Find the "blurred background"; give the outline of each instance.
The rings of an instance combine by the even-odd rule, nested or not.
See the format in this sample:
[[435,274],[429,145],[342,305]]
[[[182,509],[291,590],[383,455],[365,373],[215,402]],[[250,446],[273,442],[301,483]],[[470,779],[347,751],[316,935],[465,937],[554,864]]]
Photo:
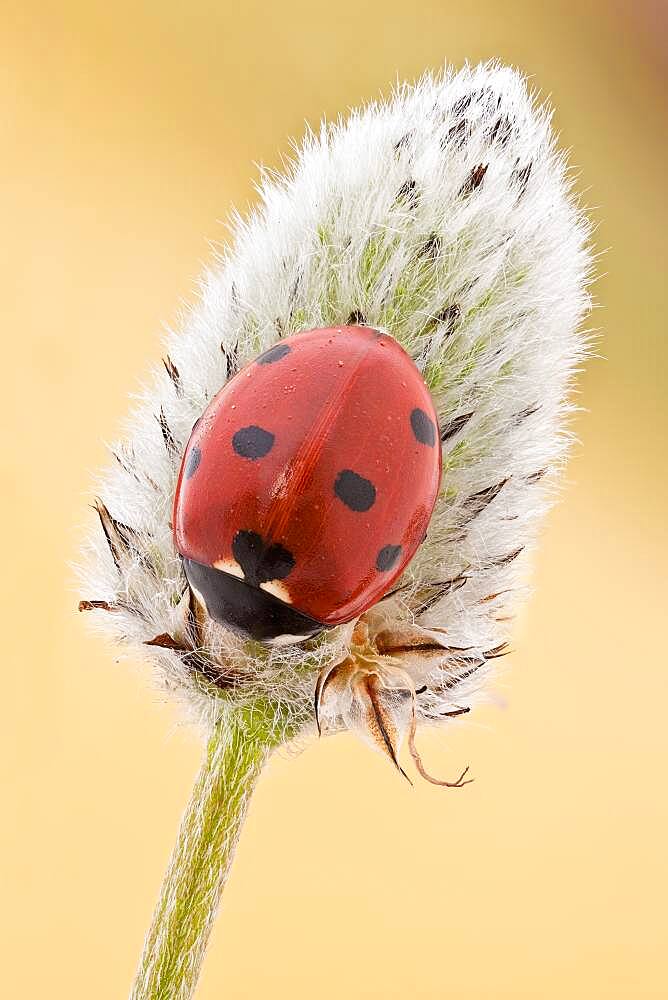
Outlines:
[[580,381],[579,445],[569,466],[563,501],[549,517],[536,561],[535,590],[496,688],[498,700],[447,738],[425,733],[421,743],[432,772],[451,774],[468,762],[477,781],[459,793],[400,781],[385,761],[348,736],[322,741],[294,759],[274,759],[259,785],[208,955],[198,998],[259,998],[646,998],[667,996],[666,641],[666,338],[665,320],[667,7],[661,0],[473,3],[340,0],[331,6],[291,0],[277,4],[220,0],[26,3],[2,3],[0,134],[2,405],[6,409],[2,477],[5,633],[0,724],[1,994],[7,997],[115,1000],[126,995],[202,750],[197,737],[153,688],[146,667],[115,663],[115,652],[86,633],[71,574],[93,478],[148,365],[162,356],[161,333],[191,298],[209,240],[224,241],[226,213],[252,203],[256,160],[276,167],[304,128],[442,63],[498,57],[521,68],[556,106],[556,122],[597,229],[599,354]]

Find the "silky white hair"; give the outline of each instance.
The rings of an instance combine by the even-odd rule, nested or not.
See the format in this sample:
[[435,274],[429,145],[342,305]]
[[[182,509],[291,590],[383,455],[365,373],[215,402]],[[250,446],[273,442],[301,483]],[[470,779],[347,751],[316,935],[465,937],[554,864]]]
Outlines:
[[[265,171],[258,186],[259,202],[248,218],[234,217],[231,244],[203,275],[200,297],[180,331],[169,335],[165,363],[157,371],[98,485],[100,523],[92,526],[82,567],[82,609],[123,647],[152,660],[162,678],[207,724],[234,707],[265,697],[287,721],[286,735],[306,731],[313,721],[312,694],[319,669],[347,655],[354,623],[336,628],[309,642],[271,651],[208,622],[193,635],[190,599],[169,523],[176,478],[191,426],[230,375],[278,339],[304,329],[349,323],[371,325],[392,334],[412,356],[434,395],[443,441],[443,480],[428,536],[401,579],[398,590],[367,615],[372,634],[407,635],[402,664],[414,676],[419,720],[435,722],[455,705],[468,705],[509,638],[512,616],[525,585],[527,562],[568,446],[569,389],[587,342],[578,330],[589,307],[589,226],[577,204],[563,154],[555,146],[548,109],[538,104],[518,71],[494,63],[422,77],[416,85],[402,85],[388,101],[372,104],[305,137],[284,177]],[[422,655],[414,636],[427,636],[432,651]]]

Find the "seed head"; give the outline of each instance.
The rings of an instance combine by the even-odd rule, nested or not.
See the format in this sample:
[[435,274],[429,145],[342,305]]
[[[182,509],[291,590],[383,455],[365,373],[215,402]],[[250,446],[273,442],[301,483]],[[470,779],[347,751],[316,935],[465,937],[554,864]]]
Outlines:
[[[570,441],[565,429],[571,380],[585,348],[578,328],[588,308],[589,227],[574,201],[563,155],[556,150],[548,109],[537,104],[518,72],[494,63],[423,78],[417,83],[306,136],[285,176],[262,173],[258,206],[247,219],[234,218],[232,243],[203,276],[200,297],[180,332],[169,336],[167,354],[100,483],[96,523],[88,540],[81,607],[123,647],[153,661],[166,686],[177,693],[208,723],[259,698],[272,705],[281,734],[288,737],[311,728],[357,728],[394,759],[405,734],[421,769],[413,739],[416,722],[438,723],[469,709],[509,639],[512,617],[524,587],[529,556]],[[173,543],[170,516],[178,468],[191,428],[215,393],[242,365],[292,332],[346,323],[373,326],[394,336],[416,361],[434,397],[440,423],[444,475],[428,536],[393,592],[362,617],[305,643],[272,650],[234,635],[207,619],[191,595]]]

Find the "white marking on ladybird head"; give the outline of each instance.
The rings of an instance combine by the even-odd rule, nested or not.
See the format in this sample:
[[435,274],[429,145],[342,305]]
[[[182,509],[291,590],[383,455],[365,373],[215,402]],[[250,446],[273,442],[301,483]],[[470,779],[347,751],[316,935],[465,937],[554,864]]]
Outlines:
[[287,604],[292,604],[292,599],[286,586],[281,582],[277,580],[273,580],[260,583],[260,588],[271,594]]
[[271,639],[266,641],[266,644],[271,647],[282,647],[302,643],[311,636],[307,635],[297,635],[285,634],[274,637]]
[[222,559],[214,562],[213,565],[216,569],[244,580],[244,573],[240,565],[234,559]]
[[209,614],[207,605],[205,600],[201,592],[194,587],[189,580],[189,587],[193,594],[197,603],[199,604],[208,617]]

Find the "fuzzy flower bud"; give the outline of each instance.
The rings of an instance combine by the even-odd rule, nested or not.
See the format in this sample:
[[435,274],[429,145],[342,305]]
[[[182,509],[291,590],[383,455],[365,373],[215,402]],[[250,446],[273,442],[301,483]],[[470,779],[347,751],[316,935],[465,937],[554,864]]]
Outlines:
[[[355,728],[396,761],[403,736],[407,738],[418,769],[426,775],[414,743],[416,723],[438,723],[470,709],[496,657],[503,654],[526,576],[527,562],[569,442],[564,429],[571,379],[585,348],[578,328],[588,308],[588,226],[573,200],[563,157],[555,148],[549,112],[535,103],[518,72],[490,63],[403,86],[387,103],[373,104],[306,137],[287,176],[262,175],[259,207],[245,220],[235,218],[232,246],[203,277],[201,297],[180,332],[169,336],[167,357],[131,421],[128,439],[114,450],[115,463],[99,483],[98,522],[89,539],[81,606],[123,647],[153,660],[167,687],[181,695],[207,725],[260,703],[271,708],[278,740],[315,729]],[[427,537],[393,591],[357,621],[338,626],[307,642],[271,649],[240,637],[207,618],[193,600],[172,537],[170,518],[179,467],[193,424],[229,377],[277,341],[298,331],[344,324],[371,326],[394,337],[415,361],[432,393],[440,425],[443,467],[440,490]]]

